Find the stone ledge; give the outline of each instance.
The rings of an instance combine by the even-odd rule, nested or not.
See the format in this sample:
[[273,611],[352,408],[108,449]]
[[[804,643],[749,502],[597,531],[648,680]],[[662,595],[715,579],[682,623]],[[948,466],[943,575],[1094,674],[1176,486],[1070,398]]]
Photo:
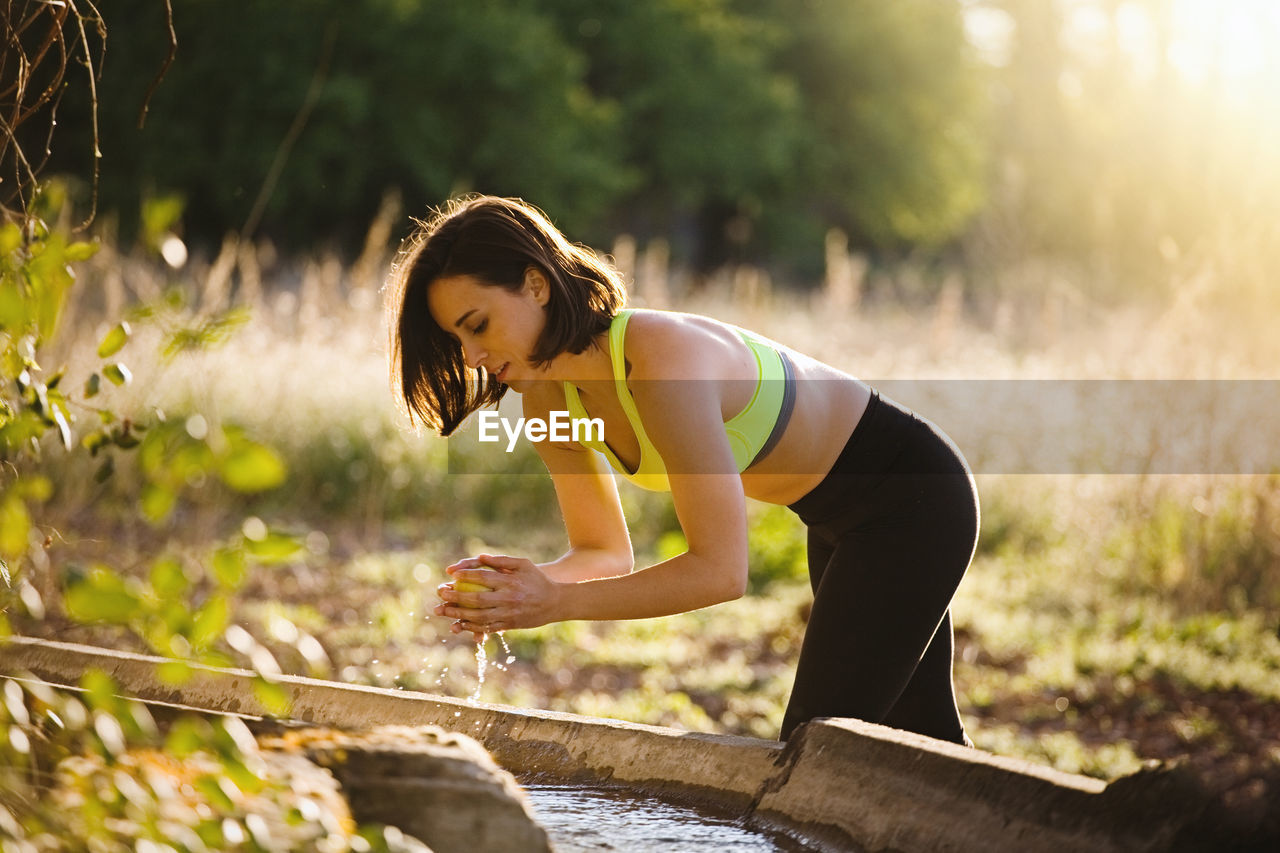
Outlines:
[[362,731],[309,728],[286,730],[279,734],[258,737],[263,753],[301,754],[336,777],[354,818],[360,822],[392,825],[427,844],[434,853],[466,853],[477,850],[493,853],[552,853],[548,837],[531,812],[526,797],[509,772],[499,767],[481,746],[466,735],[450,733],[437,726],[388,725]]
[[[281,677],[293,696],[295,720],[346,729],[366,729],[381,725],[435,725],[476,738],[500,765],[520,778],[626,786],[645,793],[671,797],[744,818],[758,828],[782,829],[825,850],[1174,850],[1214,829],[1203,821],[1208,801],[1195,780],[1175,771],[1148,772],[1107,783],[855,720],[822,720],[805,725],[787,744],[748,738],[702,734],[553,712],[521,710],[413,692],[334,683],[299,677]],[[180,688],[161,684],[155,677],[156,658],[69,644],[15,637],[0,641],[0,671],[25,670],[48,682],[75,685],[86,670],[96,667],[113,676],[124,690],[142,699],[225,713],[261,715],[248,671],[199,668],[196,677]]]

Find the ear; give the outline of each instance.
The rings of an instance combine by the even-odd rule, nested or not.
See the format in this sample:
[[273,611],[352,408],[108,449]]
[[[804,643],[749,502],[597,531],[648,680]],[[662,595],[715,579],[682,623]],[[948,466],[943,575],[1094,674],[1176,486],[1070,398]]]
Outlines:
[[523,285],[524,291],[534,298],[540,306],[544,307],[548,304],[550,296],[550,284],[544,273],[536,267],[531,266],[526,269],[524,276]]

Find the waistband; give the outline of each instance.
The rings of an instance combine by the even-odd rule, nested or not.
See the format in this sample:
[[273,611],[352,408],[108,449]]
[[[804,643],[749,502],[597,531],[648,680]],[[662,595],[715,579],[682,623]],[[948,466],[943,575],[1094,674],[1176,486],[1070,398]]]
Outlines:
[[956,457],[946,438],[930,424],[905,407],[871,389],[871,395],[866,409],[827,475],[815,488],[788,507],[808,523],[829,516],[833,507],[855,497],[865,498],[867,491],[889,473],[939,473],[964,470],[964,463]]

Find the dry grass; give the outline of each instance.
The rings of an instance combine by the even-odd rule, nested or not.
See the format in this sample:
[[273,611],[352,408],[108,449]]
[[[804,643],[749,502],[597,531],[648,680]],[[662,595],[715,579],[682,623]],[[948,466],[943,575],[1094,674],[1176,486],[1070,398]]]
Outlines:
[[[144,323],[124,354],[136,379],[111,402],[123,409],[240,423],[279,448],[291,466],[291,480],[274,496],[246,508],[313,529],[310,557],[290,569],[254,579],[244,594],[240,619],[260,628],[283,616],[324,638],[337,677],[469,695],[475,687],[470,652],[421,615],[442,565],[481,546],[521,549],[538,559],[554,555],[562,535],[544,477],[449,477],[442,440],[410,433],[390,402],[377,278],[388,260],[373,239],[365,256],[348,268],[332,257],[280,260],[267,247],[227,244],[214,260],[194,260],[180,272],[104,250],[83,274],[65,355],[76,363],[124,307],[179,292],[183,306],[168,313],[163,323],[193,323],[240,304],[252,317],[226,344],[165,359],[153,355],[166,338],[162,324]],[[1280,602],[1280,487],[1272,477],[1104,475],[1086,445],[1082,473],[1009,474],[1007,443],[1054,428],[1053,412],[1009,411],[988,400],[949,401],[936,417],[978,464],[1004,473],[980,474],[985,519],[979,557],[956,602],[961,702],[980,746],[1105,776],[1132,770],[1140,757],[1280,748],[1274,740],[1235,737],[1230,707],[1253,721],[1275,715],[1280,652],[1274,630]],[[1264,327],[1280,298],[1232,252],[1182,260],[1170,269],[1171,296],[1163,301],[1105,303],[1062,272],[1030,265],[982,287],[955,271],[935,278],[911,266],[869,274],[860,260],[831,258],[832,283],[804,293],[772,287],[761,270],[739,269],[690,288],[688,278],[668,269],[661,248],[635,253],[622,240],[618,256],[637,281],[635,303],[701,312],[751,328],[861,377],[918,392],[932,379],[971,389],[1002,386],[963,380],[1271,379],[1280,360],[1280,339]],[[699,728],[768,735],[776,729],[800,634],[803,587],[793,583],[768,596],[685,617],[615,626],[555,626],[511,637],[518,662],[490,677],[483,698]],[[135,549],[121,565],[172,538],[189,542],[216,535],[246,507],[195,505],[176,527],[113,540]],[[641,559],[658,556],[675,521],[661,498],[624,492]],[[64,483],[67,531],[84,521],[88,507],[131,499],[127,479],[112,490]],[[759,554],[800,535],[796,522],[770,515]],[[1212,440],[1227,448],[1246,443],[1247,415]],[[1148,402],[1151,411],[1178,411],[1177,395]],[[1103,430],[1089,434],[1104,450],[1115,438]],[[988,428],[969,434],[961,414]]]

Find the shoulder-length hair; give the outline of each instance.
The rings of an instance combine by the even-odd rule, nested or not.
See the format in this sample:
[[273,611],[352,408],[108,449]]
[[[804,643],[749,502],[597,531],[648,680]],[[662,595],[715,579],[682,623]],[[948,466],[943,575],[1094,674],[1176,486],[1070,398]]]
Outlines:
[[565,351],[579,355],[606,329],[627,298],[620,274],[583,245],[570,243],[540,210],[521,200],[474,194],[451,201],[426,220],[415,220],[418,227],[403,243],[385,288],[390,342],[391,380],[414,425],[424,424],[447,437],[473,411],[499,401],[508,388],[486,372],[468,367],[459,341],[437,325],[428,308],[427,289],[436,279],[464,275],[512,291],[520,291],[530,267],[540,270],[551,286],[544,329],[528,359],[540,368]]

